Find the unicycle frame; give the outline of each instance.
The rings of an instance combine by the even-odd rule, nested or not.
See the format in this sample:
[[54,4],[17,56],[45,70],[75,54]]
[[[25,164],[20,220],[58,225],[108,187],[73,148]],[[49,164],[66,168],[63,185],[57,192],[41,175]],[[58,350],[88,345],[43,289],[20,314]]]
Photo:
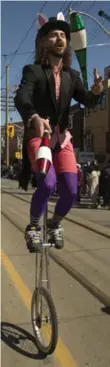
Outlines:
[[[47,236],[47,224],[48,206],[46,209],[43,219],[42,248],[42,252],[38,254],[36,252],[35,269],[35,289],[32,296],[31,307],[31,314],[32,324],[36,342],[37,347],[39,351],[46,355],[53,353],[56,347],[58,339],[58,324],[57,315],[54,303],[51,294],[50,276],[49,265],[49,247],[55,247],[55,244],[48,243]],[[42,338],[42,329],[44,322],[47,326],[47,330],[50,324],[51,332],[47,332],[49,337],[49,343],[45,345],[44,341]],[[45,312],[43,312],[43,304],[44,306],[43,300],[46,301],[47,307],[48,307],[49,315]],[[51,334],[51,339],[50,337]]]
[[42,250],[41,254],[36,253],[35,266],[35,288],[37,288],[38,297],[37,298],[39,301],[39,291],[42,286],[45,286],[51,294],[50,272],[49,269],[49,248],[51,247],[55,247],[55,245],[53,244],[48,243],[47,238],[47,222],[48,210],[48,206],[46,206],[46,210],[44,215],[43,218],[43,232],[42,236],[43,236]]

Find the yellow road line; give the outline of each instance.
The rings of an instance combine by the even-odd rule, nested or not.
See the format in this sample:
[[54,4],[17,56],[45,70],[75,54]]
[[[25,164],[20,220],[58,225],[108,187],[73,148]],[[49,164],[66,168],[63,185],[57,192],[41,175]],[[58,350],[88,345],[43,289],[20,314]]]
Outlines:
[[[1,250],[1,256],[2,262],[6,269],[12,281],[22,300],[25,305],[30,312],[31,303],[31,299],[32,295],[28,288],[25,284],[9,259],[3,250]],[[64,344],[60,338],[58,338],[58,341],[56,349],[54,353],[55,356],[59,362],[62,367],[77,367],[76,363],[65,344]]]

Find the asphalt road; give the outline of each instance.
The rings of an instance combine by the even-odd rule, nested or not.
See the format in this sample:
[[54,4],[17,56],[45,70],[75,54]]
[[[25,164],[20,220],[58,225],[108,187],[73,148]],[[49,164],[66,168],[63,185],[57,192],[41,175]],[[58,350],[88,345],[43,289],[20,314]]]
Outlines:
[[[35,265],[35,256],[28,254],[25,244],[24,237],[22,231],[18,229],[8,220],[2,214],[2,236],[1,240],[2,250],[2,329],[1,366],[9,367],[13,366],[17,367],[22,366],[27,367],[44,367],[45,365],[55,367],[110,367],[110,305],[107,307],[97,299],[83,286],[71,276],[64,269],[50,258],[50,266],[52,293],[57,312],[59,325],[59,338],[57,347],[55,353],[43,360],[38,352],[36,347],[31,324],[30,309],[31,296],[34,288]],[[109,297],[110,295],[110,240],[71,223],[64,221],[65,239],[65,248],[61,251],[54,252],[76,270],[96,286]],[[19,226],[23,229],[28,222],[29,212],[29,204],[16,199],[6,194],[2,194],[2,211],[9,215],[12,221],[16,220]],[[7,187],[11,186],[9,180],[5,183]]]
[[[87,197],[82,197],[81,199],[81,203],[80,207],[76,207],[72,208],[71,213],[73,213],[75,218],[80,217],[84,220],[87,220],[91,222],[99,224],[102,226],[104,226],[110,228],[110,210],[102,209],[104,208],[100,209],[96,210],[97,209],[91,209],[91,199]],[[2,187],[6,188],[10,188],[8,189],[13,192],[17,191],[18,194],[25,193],[24,190],[18,189],[18,184],[16,181],[12,180],[2,179]],[[33,189],[30,185],[29,188],[29,189],[26,194],[28,195],[33,193],[35,189]]]

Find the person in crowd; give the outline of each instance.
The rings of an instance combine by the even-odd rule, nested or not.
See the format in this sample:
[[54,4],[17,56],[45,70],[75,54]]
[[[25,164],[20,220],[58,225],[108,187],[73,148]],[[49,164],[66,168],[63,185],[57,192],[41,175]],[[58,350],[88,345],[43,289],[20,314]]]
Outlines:
[[90,187],[89,189],[90,180],[91,166],[91,164],[89,160],[87,163],[86,161],[83,167],[83,175],[84,189],[84,193],[85,195],[89,195]]
[[92,206],[93,208],[97,208],[99,195],[99,182],[100,172],[99,167],[97,161],[93,161],[91,165],[90,182],[90,196],[92,200]]
[[81,190],[83,185],[83,171],[80,164],[77,163],[77,167],[78,181],[77,196],[77,201],[80,205],[81,194]]
[[103,194],[103,206],[107,209],[109,209],[110,205],[110,159],[108,159],[107,163],[103,169],[102,168],[101,176],[102,182],[101,182]]

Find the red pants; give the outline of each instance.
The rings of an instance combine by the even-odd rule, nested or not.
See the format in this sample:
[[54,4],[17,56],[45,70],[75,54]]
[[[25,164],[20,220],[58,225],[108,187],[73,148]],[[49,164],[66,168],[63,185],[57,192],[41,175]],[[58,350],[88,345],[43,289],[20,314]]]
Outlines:
[[[76,159],[75,156],[72,144],[70,141],[66,146],[66,147],[60,150],[53,153],[53,164],[56,173],[69,172],[77,173]],[[28,141],[28,154],[31,165],[33,172],[37,172],[37,161],[36,163],[35,157],[37,150],[38,150],[41,143],[41,138],[34,138]]]

